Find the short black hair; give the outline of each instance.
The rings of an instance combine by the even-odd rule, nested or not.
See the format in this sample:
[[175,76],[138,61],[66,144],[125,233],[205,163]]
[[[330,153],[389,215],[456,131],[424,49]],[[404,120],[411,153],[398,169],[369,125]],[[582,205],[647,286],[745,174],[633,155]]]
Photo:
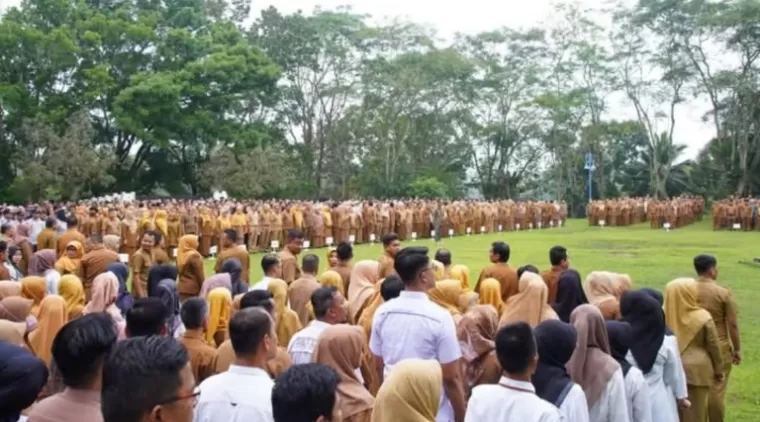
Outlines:
[[330,419],[335,405],[337,389],[340,379],[336,371],[328,366],[315,363],[309,363],[292,366],[276,378],[271,394],[271,398],[274,422],[313,422],[320,417]]
[[248,292],[243,295],[240,302],[240,309],[244,309],[254,307],[260,307],[264,309],[270,314],[274,311],[273,296],[270,291],[257,289]]
[[380,287],[380,293],[382,297],[386,302],[400,296],[401,291],[404,291],[406,286],[399,276],[395,274],[391,274],[385,278]]
[[562,246],[553,246],[549,251],[549,257],[551,265],[554,266],[560,265],[562,262],[568,260],[567,249]]
[[48,228],[53,228],[55,225],[57,221],[57,218],[53,217],[48,217],[45,221],[45,227]]
[[451,261],[452,257],[450,251],[446,249],[438,249],[435,254],[434,259],[439,262],[441,262],[444,266],[448,266],[451,265]]
[[430,260],[427,255],[428,251],[427,247],[416,246],[414,247],[406,247],[399,251],[394,260],[394,268],[396,272],[406,285],[414,282],[423,270],[424,271],[430,265]]
[[146,236],[151,236],[154,240],[154,246],[158,244],[159,242],[158,232],[150,230],[148,230],[144,232],[141,238],[141,239],[145,237]]
[[11,226],[9,223],[5,223],[1,225],[0,226],[0,234],[5,234],[10,230]]
[[287,238],[288,242],[298,239],[303,239],[305,236],[303,232],[299,230],[288,230],[287,234]]
[[349,260],[353,258],[353,249],[352,245],[348,242],[343,241],[338,244],[336,248],[336,253],[339,260],[344,261]]
[[694,268],[698,275],[705,274],[713,268],[717,266],[717,260],[714,256],[706,254],[700,254],[695,257],[693,261]]
[[384,246],[384,247],[388,247],[390,244],[397,240],[399,240],[399,236],[395,233],[389,233],[382,237],[382,242]]
[[522,274],[526,272],[530,272],[536,274],[540,274],[540,272],[537,267],[536,267],[532,265],[528,264],[523,266],[522,266],[517,269],[517,273],[518,279],[522,276]]
[[67,226],[71,227],[75,227],[77,226],[79,222],[77,217],[73,214],[72,214],[67,218],[66,223],[67,221]]
[[232,229],[225,229],[224,232],[224,236],[228,238],[231,242],[237,242],[238,240],[238,234],[236,230]]
[[320,287],[313,292],[311,296],[311,302],[315,317],[318,319],[324,317],[330,308],[332,308],[334,304],[334,294],[338,292],[337,288],[333,286],[328,286],[326,287]]
[[276,255],[272,254],[265,254],[261,260],[261,266],[264,274],[268,273],[272,268],[279,263],[279,259]]
[[306,254],[302,259],[302,271],[308,273],[317,273],[319,266],[319,257],[314,254]]
[[160,230],[151,230],[150,232],[154,237],[156,245],[160,244],[161,240],[162,240],[163,236]]
[[161,335],[168,317],[166,309],[160,298],[155,297],[136,298],[132,307],[126,312],[126,327],[129,337],[133,337],[157,335]]
[[244,308],[234,314],[230,321],[228,330],[231,343],[235,352],[236,356],[250,356],[255,354],[266,335],[271,333],[273,322],[269,313],[265,310],[258,307]]
[[500,241],[492,243],[491,248],[494,254],[499,256],[498,261],[505,263],[509,261],[510,255],[510,248],[507,243]]
[[118,342],[104,364],[103,375],[103,383],[101,391],[101,410],[104,422],[130,422],[139,421],[156,406],[172,400],[182,384],[181,373],[188,363],[188,353],[184,346],[171,337],[151,336],[127,339]]
[[64,325],[56,335],[52,345],[52,356],[66,386],[71,388],[80,389],[88,387],[100,374],[104,360],[111,351],[117,340],[116,328],[113,320],[108,313],[90,313],[75,319]]
[[0,253],[3,253],[7,251],[8,247],[8,243],[5,241],[0,241]]
[[506,373],[517,374],[522,373],[528,369],[530,363],[536,356],[537,352],[537,348],[533,332],[529,324],[523,321],[504,325],[497,333],[494,339],[497,357],[501,366]]
[[200,329],[207,316],[208,310],[207,304],[204,298],[194,297],[187,300],[182,304],[180,312],[181,320],[186,329]]

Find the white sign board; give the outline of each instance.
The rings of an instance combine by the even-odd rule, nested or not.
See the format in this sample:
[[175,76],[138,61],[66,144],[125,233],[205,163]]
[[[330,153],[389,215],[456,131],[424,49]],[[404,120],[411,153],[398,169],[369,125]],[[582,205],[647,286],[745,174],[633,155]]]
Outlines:
[[431,238],[434,238],[436,234],[436,231],[434,230],[432,230],[430,234]]
[[210,254],[212,255],[216,255],[217,253],[218,247],[216,246],[211,246],[209,250]]
[[173,248],[175,249],[172,249],[172,255],[175,259],[177,256],[177,248]]
[[333,244],[333,237],[326,237],[326,243],[328,246]]
[[124,253],[120,254],[119,255],[120,262],[127,264],[129,261],[129,255],[127,254],[122,254]]
[[376,240],[376,235],[374,234],[370,234],[369,238],[371,242],[375,242]]
[[448,232],[450,237],[454,235],[454,231],[453,229],[449,229],[449,231]]
[[415,240],[417,239],[417,234],[416,232],[412,232],[412,239]]
[[349,241],[350,243],[354,243],[356,238],[355,235],[350,235],[349,237]]
[[741,229],[741,225],[738,223],[734,223],[733,225],[733,229],[736,230],[737,230]]
[[486,230],[485,226],[481,226],[480,230],[482,232],[480,233],[485,233]]
[[503,226],[502,225],[498,225],[498,231],[502,232],[501,231],[503,230]]
[[310,240],[309,242],[308,240],[303,242],[303,248],[305,249],[309,249],[310,247]]
[[668,222],[667,222],[663,224],[663,227],[667,230],[669,230],[671,228],[671,224]]
[[517,224],[516,225],[516,230],[520,230],[520,226],[521,227],[519,223]]
[[599,220],[599,225],[602,227],[606,226],[605,225],[605,220]]
[[466,228],[466,232],[468,235],[471,234],[471,229],[472,228],[468,227]]
[[271,248],[274,249],[278,249],[280,245],[278,240],[272,240],[270,243]]
[[538,229],[541,229],[542,227],[542,222],[538,222],[537,225]]

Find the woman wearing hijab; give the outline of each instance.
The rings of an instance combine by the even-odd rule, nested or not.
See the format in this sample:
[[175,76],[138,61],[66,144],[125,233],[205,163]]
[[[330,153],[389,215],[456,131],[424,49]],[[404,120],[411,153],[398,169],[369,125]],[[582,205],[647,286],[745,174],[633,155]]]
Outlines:
[[46,365],[50,366],[52,358],[52,354],[51,350],[54,339],[58,332],[67,321],[66,304],[63,298],[57,295],[49,295],[43,300],[41,305],[37,328],[29,334],[28,339],[30,350],[39,358],[44,361]]
[[467,303],[462,302],[467,300],[461,287],[461,283],[457,280],[444,280],[436,282],[435,287],[426,291],[430,300],[448,311],[454,319],[454,323],[457,324],[462,320],[462,314],[466,309]]
[[33,303],[31,313],[33,316],[38,317],[40,305],[47,293],[47,287],[48,287],[44,278],[35,276],[29,276],[21,280],[21,296],[28,299],[32,299]]
[[380,388],[376,397],[371,422],[435,422],[441,397],[443,378],[440,364],[436,360],[407,359],[396,364]]
[[32,299],[28,299],[17,296],[10,296],[0,300],[0,319],[16,322],[26,322],[31,313],[33,303]]
[[466,312],[456,327],[465,367],[465,372],[468,389],[483,384],[498,384],[502,371],[495,353],[495,345],[494,340],[498,327],[498,315],[493,307],[489,305],[478,305]]
[[587,298],[590,304],[599,308],[605,320],[616,320],[620,319],[620,313],[618,296],[619,286],[614,273],[603,271],[596,271],[590,273],[587,277],[584,290]]
[[230,290],[224,287],[217,287],[210,291],[207,297],[209,308],[208,324],[206,330],[206,342],[214,347],[218,347],[226,340],[228,335],[227,330],[229,321],[231,316],[232,298]]
[[[460,281],[463,290],[468,292],[471,288],[470,285],[469,272],[469,268],[463,264],[452,265],[449,271],[450,277],[451,279],[455,279]],[[482,283],[481,288],[482,290]]]
[[723,365],[716,329],[710,313],[699,307],[697,285],[695,279],[681,278],[671,281],[666,285],[664,298],[665,308],[665,316],[667,324],[673,331],[677,339],[687,382],[688,395],[691,406],[681,410],[681,422],[707,422],[708,395],[713,382],[722,378],[721,369]]
[[179,294],[176,287],[177,267],[167,264],[161,264],[151,268],[148,274],[148,280],[147,284],[149,297],[158,297],[162,302],[166,311],[167,318],[166,322],[168,334],[175,338],[179,338],[185,331],[179,315],[180,309],[180,303]]
[[56,250],[52,249],[43,249],[34,253],[30,261],[28,276],[37,276],[44,277],[47,285],[47,294],[56,294],[57,290],[57,284],[61,276],[61,274],[54,268],[57,260]]
[[607,321],[606,323],[610,345],[611,356],[617,361],[621,368],[624,378],[629,419],[632,422],[652,422],[652,412],[650,396],[650,392],[646,381],[640,370],[629,363],[626,358],[629,348],[633,341],[631,326],[627,322],[621,321]]
[[14,246],[17,247],[21,254],[20,261],[16,264],[24,276],[28,274],[28,269],[30,261],[33,255],[33,248],[29,240],[30,228],[25,222],[16,226],[16,231],[14,237]]
[[276,323],[279,346],[287,348],[292,336],[302,328],[297,313],[287,306],[287,293],[288,287],[286,282],[280,279],[273,279],[269,281],[267,288],[273,296],[275,308],[275,314],[277,319]]
[[4,280],[0,282],[0,299],[3,299],[7,297],[16,296],[21,296],[21,283],[8,280]]
[[230,275],[232,294],[233,296],[246,293],[248,290],[248,286],[242,279],[243,268],[241,262],[235,258],[227,258],[222,264],[221,271]]
[[594,422],[629,422],[626,401],[625,384],[620,366],[610,355],[610,349],[606,326],[600,310],[592,305],[581,305],[575,309],[571,315],[571,324],[575,327],[577,334],[577,342],[573,355],[566,366],[571,379],[582,387],[585,393],[589,410],[589,421]]
[[575,349],[577,341],[577,332],[571,324],[556,320],[548,320],[538,325],[534,330],[538,356],[538,362],[535,372],[532,377],[532,382],[539,397],[555,405],[568,422],[580,422],[589,420],[587,399],[583,389],[573,381],[567,372],[566,366]]
[[124,338],[124,331],[126,327],[126,322],[120,310],[116,305],[119,289],[119,283],[116,275],[110,272],[106,272],[97,276],[93,281],[91,292],[92,296],[90,301],[84,308],[83,314],[103,312],[107,312],[113,319],[120,337]]
[[336,248],[333,247],[328,249],[327,258],[328,265],[328,269],[332,269],[338,266],[339,261]]
[[219,273],[211,276],[204,281],[198,297],[207,298],[209,293],[213,290],[221,287],[226,289],[230,292],[230,296],[232,296],[232,283],[230,274],[226,273]]
[[126,315],[126,313],[132,306],[133,298],[127,286],[127,282],[129,275],[129,268],[124,263],[118,262],[109,265],[105,270],[114,274],[118,282],[118,292],[116,302],[115,304],[121,312],[122,316]]
[[548,305],[548,288],[540,275],[526,270],[519,279],[518,293],[510,297],[504,306],[504,310],[499,321],[499,326],[503,326],[510,323],[523,321],[534,327],[545,320],[558,319],[556,312]]
[[[340,398],[340,405],[343,422],[370,422],[374,398],[364,386],[360,373],[364,343],[364,335],[360,327],[344,324],[328,326],[320,335],[314,350],[312,362],[326,365],[332,368],[338,373],[340,380],[337,389],[337,393]],[[354,280],[352,276],[352,285]]]
[[351,272],[350,278],[351,282],[348,288],[348,308],[350,321],[358,321],[363,310],[365,309],[376,290],[376,285],[378,281],[379,267],[379,262],[375,260],[362,260],[355,264]]
[[67,244],[64,255],[62,256],[56,261],[55,266],[56,271],[63,276],[67,274],[73,274],[81,278],[83,277],[81,261],[84,254],[84,246],[78,241],[72,241]]
[[567,269],[560,274],[557,284],[557,289],[556,302],[551,305],[562,322],[569,322],[572,311],[579,306],[588,303],[583,288],[580,275],[575,269]]
[[321,274],[318,278],[319,283],[324,287],[335,287],[342,295],[347,295],[343,281],[342,276],[337,271],[329,270]]
[[177,264],[179,276],[178,285],[178,290],[180,294],[180,298],[183,302],[189,298],[198,296],[205,279],[204,270],[203,259],[198,251],[199,245],[199,239],[197,235],[189,234],[179,238],[177,250]]
[[69,321],[81,316],[85,305],[85,294],[83,285],[79,278],[71,274],[63,275],[58,285],[58,293],[66,302],[67,313]]
[[619,301],[624,292],[631,290],[632,286],[632,281],[631,277],[627,274],[615,273],[611,273],[611,276],[617,287],[616,292],[616,296]]
[[500,316],[502,314],[504,307],[501,291],[501,286],[498,280],[494,278],[485,278],[480,284],[480,303],[486,305],[492,305]]
[[436,260],[432,260],[431,262],[431,266],[434,272],[435,277],[436,281],[440,281],[444,279],[445,275],[445,268],[444,264]]
[[10,275],[10,280],[14,281],[18,281],[23,278],[24,274],[19,266],[22,258],[22,254],[20,250],[17,246],[9,246],[7,252],[7,258],[5,263],[3,263],[7,270]]
[[22,411],[33,405],[38,396],[48,379],[48,369],[44,362],[25,349],[16,345],[0,341],[0,391],[0,422],[15,422],[20,421]]
[[631,337],[636,340],[631,344],[627,360],[641,370],[649,388],[653,422],[679,422],[678,407],[688,407],[686,379],[681,361],[677,340],[671,335],[667,335],[664,314],[660,303],[648,293],[647,288],[623,293],[620,306],[623,319],[631,325]]

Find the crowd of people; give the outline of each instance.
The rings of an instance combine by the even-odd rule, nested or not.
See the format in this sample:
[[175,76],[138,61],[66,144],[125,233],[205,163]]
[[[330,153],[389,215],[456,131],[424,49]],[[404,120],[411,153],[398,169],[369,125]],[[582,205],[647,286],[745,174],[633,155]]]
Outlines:
[[758,209],[759,201],[755,198],[728,198],[723,200],[714,202],[711,207],[711,211],[713,222],[713,230],[738,230],[747,231],[760,230],[760,220],[758,216]]
[[[382,235],[383,254],[377,259],[354,262],[352,242],[342,241],[326,253],[327,264],[317,255],[303,250],[305,234],[293,228],[285,234],[281,252],[261,257],[262,280],[250,280],[250,259],[235,228],[224,229],[213,276],[203,274],[199,235],[185,234],[178,241],[176,264],[161,247],[163,232],[152,227],[144,232],[127,266],[119,260],[120,243],[107,235],[77,241],[79,221],[69,217],[67,230],[57,237],[56,249],[39,249],[32,254],[25,277],[0,281],[0,380],[0,422],[224,422],[242,420],[286,422],[344,421],[349,422],[477,422],[498,420],[596,422],[723,422],[724,395],[732,365],[742,361],[736,308],[729,290],[717,283],[717,259],[706,254],[694,258],[695,278],[677,278],[666,285],[664,295],[653,289],[634,289],[630,276],[603,271],[590,272],[585,279],[571,267],[567,249],[558,245],[549,249],[547,270],[510,264],[511,247],[502,241],[491,244],[486,264],[471,289],[470,270],[446,249],[436,249],[432,260],[426,247],[402,246],[399,234]],[[84,257],[71,242],[89,243]],[[8,244],[0,240],[0,259],[7,252]]]
[[685,226],[701,219],[705,209],[704,199],[700,197],[683,196],[667,200],[661,200],[649,198],[629,198],[591,201],[587,206],[586,213],[589,225],[594,226],[626,226],[649,221],[651,229],[673,229]]

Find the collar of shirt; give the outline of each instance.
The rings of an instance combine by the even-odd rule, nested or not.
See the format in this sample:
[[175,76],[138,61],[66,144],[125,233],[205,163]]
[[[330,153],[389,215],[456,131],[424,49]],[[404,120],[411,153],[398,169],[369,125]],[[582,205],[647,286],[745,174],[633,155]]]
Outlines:
[[700,282],[713,283],[716,281],[712,279],[707,277],[702,276],[698,276],[696,279],[696,281]]
[[85,402],[89,402],[100,403],[100,390],[94,390],[76,389],[67,387],[64,391],[65,395],[74,401],[82,403]]
[[400,293],[400,297],[411,299],[424,300],[428,301],[430,299],[429,298],[427,294],[423,292],[411,291],[403,291],[401,292]]
[[194,331],[186,330],[181,336],[187,339],[202,340],[205,342],[205,340],[204,336],[200,333],[196,331]]
[[228,372],[242,375],[253,376],[261,376],[270,379],[270,377],[267,372],[263,369],[255,367],[249,367],[232,364],[229,367]]
[[520,381],[509,378],[503,375],[499,381],[499,385],[508,388],[528,393],[535,393],[535,388],[531,382]]
[[308,326],[311,327],[322,327],[326,328],[326,327],[330,326],[330,324],[322,321],[316,320],[314,320],[310,322]]

